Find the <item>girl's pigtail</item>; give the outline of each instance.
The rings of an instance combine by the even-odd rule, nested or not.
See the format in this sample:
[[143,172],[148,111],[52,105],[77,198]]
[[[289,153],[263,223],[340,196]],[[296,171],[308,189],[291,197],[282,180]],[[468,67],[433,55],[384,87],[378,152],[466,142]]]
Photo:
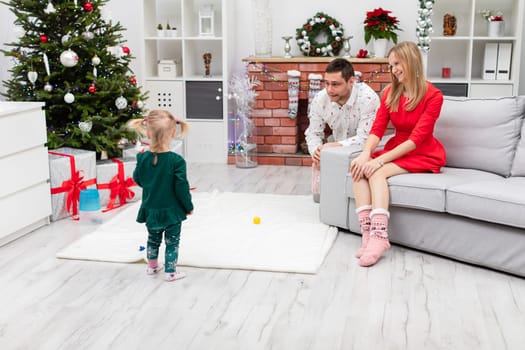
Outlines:
[[132,130],[136,131],[138,134],[142,136],[146,136],[146,119],[139,118],[133,118],[135,119],[130,119],[127,123],[127,127]]
[[180,134],[176,136],[181,139],[185,137],[189,129],[189,125],[187,122],[177,119],[176,118],[176,122],[180,127]]

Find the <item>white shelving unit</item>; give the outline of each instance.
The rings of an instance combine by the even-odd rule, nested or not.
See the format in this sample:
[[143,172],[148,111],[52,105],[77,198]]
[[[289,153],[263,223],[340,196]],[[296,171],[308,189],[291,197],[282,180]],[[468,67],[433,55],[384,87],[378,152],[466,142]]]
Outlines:
[[[146,103],[146,109],[167,109],[176,116],[190,123],[190,131],[184,143],[184,154],[188,162],[200,162],[223,163],[227,162],[227,86],[228,80],[227,57],[227,41],[225,36],[227,24],[227,8],[225,0],[142,0],[143,10],[143,48],[144,56],[142,60],[144,76],[143,85],[150,95]],[[199,11],[210,5],[214,8],[213,35],[199,35]],[[158,76],[158,64],[159,60],[172,60],[176,62],[176,75],[168,77]],[[157,25],[161,24],[165,28],[168,22],[171,27],[177,27],[176,36],[158,36]],[[212,53],[210,76],[205,77],[205,72],[203,54],[207,52]]]
[[0,153],[0,167],[2,171],[0,175],[0,210],[3,219],[0,228],[0,246],[5,244],[44,225],[49,224],[49,218],[51,214],[51,197],[49,179],[49,173],[45,111],[43,110],[44,102],[0,102],[0,138],[1,142]]
[[[523,24],[524,0],[501,0],[497,1],[487,0],[440,0],[435,2],[434,7],[433,20],[434,32],[428,57],[427,75],[429,80],[444,89],[449,88],[463,88],[467,95],[472,97],[518,95],[521,47]],[[511,43],[512,47],[510,80],[482,80],[482,73],[484,65],[484,52],[486,43]],[[505,32],[503,37],[488,37],[488,23],[481,15],[479,10],[485,10],[502,11],[505,24]],[[455,36],[442,36],[443,18],[446,13],[456,16],[457,23],[457,30]],[[443,67],[451,67],[451,78],[441,78],[441,71]]]

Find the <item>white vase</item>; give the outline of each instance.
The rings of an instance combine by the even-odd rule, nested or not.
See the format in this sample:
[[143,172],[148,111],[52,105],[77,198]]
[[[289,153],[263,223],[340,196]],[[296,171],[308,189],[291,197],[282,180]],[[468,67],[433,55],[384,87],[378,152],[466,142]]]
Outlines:
[[383,38],[379,38],[381,39],[373,39],[373,48],[374,56],[378,58],[382,58],[386,57],[388,40]]
[[488,36],[491,37],[500,37],[504,36],[504,29],[505,29],[504,25],[504,21],[489,21],[488,24]]
[[270,57],[272,54],[272,16],[270,4],[271,0],[252,0],[253,14],[255,42],[255,55],[258,57]]

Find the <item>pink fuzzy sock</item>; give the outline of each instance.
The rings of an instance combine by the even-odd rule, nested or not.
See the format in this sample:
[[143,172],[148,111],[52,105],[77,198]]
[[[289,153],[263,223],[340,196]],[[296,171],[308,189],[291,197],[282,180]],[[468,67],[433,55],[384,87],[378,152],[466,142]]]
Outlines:
[[388,226],[389,212],[383,209],[376,209],[371,212],[371,219],[370,238],[366,247],[359,261],[360,265],[365,267],[374,265],[380,258],[383,252],[390,248],[388,237]]
[[148,260],[148,267],[150,268],[154,268],[158,267],[158,260],[154,259],[156,260]]
[[370,223],[371,225],[370,216],[371,208],[370,204],[356,209],[356,211],[360,225],[360,228],[362,236],[362,241],[361,246],[355,254],[356,258],[360,258],[362,256],[365,249],[368,243],[370,236]]

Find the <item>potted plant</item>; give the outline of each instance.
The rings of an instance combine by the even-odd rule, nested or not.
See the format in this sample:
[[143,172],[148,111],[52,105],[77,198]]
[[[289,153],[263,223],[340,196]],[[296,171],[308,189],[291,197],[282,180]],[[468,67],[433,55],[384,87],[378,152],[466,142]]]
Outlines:
[[384,57],[386,52],[386,42],[391,41],[396,45],[398,38],[396,31],[402,30],[398,27],[399,20],[395,17],[390,15],[392,11],[381,9],[383,8],[377,8],[372,11],[368,11],[366,14],[366,18],[364,22],[364,34],[365,43],[369,43],[372,38],[374,39],[374,45],[380,44],[385,48],[379,49],[379,47],[375,47],[374,50],[376,57]]
[[500,11],[495,12],[491,10],[481,10],[479,11],[482,16],[488,23],[488,37],[499,37],[504,36],[504,26],[503,13]]
[[165,33],[163,27],[161,23],[160,22],[157,26],[157,36],[162,37],[163,37]]

